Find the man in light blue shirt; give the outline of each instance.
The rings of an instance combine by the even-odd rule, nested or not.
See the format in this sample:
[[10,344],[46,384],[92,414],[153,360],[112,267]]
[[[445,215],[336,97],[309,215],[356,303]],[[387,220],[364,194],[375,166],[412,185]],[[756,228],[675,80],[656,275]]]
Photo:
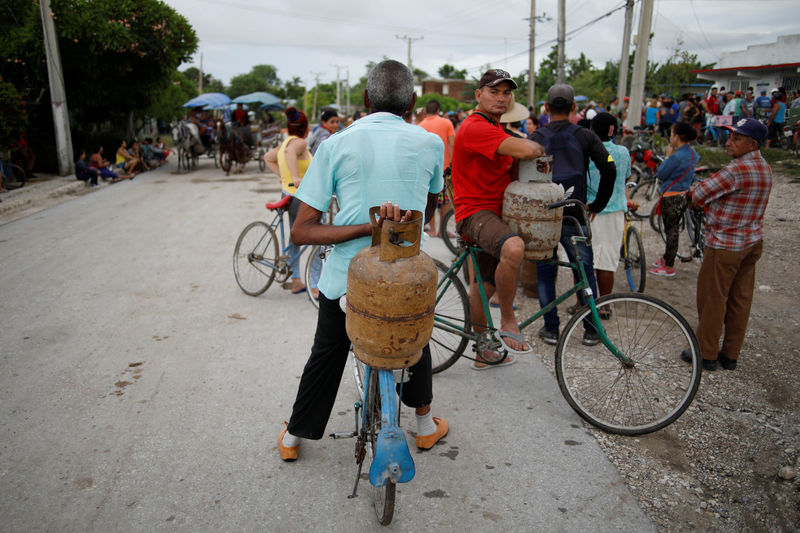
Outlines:
[[[371,244],[370,206],[384,205],[388,207],[387,219],[396,219],[407,210],[424,211],[428,221],[437,205],[438,195],[443,187],[444,146],[438,136],[404,122],[400,116],[414,106],[413,76],[406,66],[396,61],[386,60],[375,66],[369,73],[364,99],[365,106],[373,112],[322,143],[307,171],[295,196],[302,203],[290,237],[295,244],[335,244],[325,264],[319,284],[319,312],[314,344],[302,376],[290,421],[278,438],[281,459],[293,462],[299,455],[299,438],[318,440],[322,437],[333,406],[349,352],[350,342],[345,327],[345,314],[340,305],[340,298],[347,292],[347,273],[350,262],[357,252]],[[426,346],[419,362],[409,368],[409,381],[403,384],[401,400],[407,405],[416,409],[417,429],[416,446],[420,449],[429,449],[447,434],[449,428],[447,420],[431,416],[432,386],[430,349]],[[335,193],[340,209],[332,226],[320,223],[321,214],[326,211]]]
[[[619,253],[624,227],[624,215],[627,210],[627,198],[625,185],[631,174],[631,159],[627,148],[613,143],[613,135],[617,125],[616,118],[607,113],[600,113],[592,120],[591,128],[598,136],[614,161],[616,168],[616,178],[612,195],[607,205],[597,216],[592,224],[592,244],[594,251],[594,265],[597,281],[599,296],[610,294],[613,290],[615,272],[619,263]],[[600,180],[600,174],[595,164],[590,162],[588,175],[587,194],[587,203],[594,201]],[[609,309],[600,309],[600,318],[607,318],[611,315]]]

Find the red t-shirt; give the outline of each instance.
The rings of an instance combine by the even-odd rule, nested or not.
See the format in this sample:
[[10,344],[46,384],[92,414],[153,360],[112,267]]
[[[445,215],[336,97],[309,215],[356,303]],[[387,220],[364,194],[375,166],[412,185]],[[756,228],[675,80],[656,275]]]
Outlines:
[[708,95],[710,96],[706,99],[706,103],[711,114],[718,115],[720,114],[720,106],[718,101],[718,97],[713,95]]
[[497,124],[492,124],[485,118],[475,113],[466,118],[461,124],[456,133],[452,163],[452,179],[454,191],[455,219],[460,221],[481,210],[491,210],[501,217],[504,191],[511,181],[510,169],[513,163],[513,157],[496,154],[497,148],[509,135]]

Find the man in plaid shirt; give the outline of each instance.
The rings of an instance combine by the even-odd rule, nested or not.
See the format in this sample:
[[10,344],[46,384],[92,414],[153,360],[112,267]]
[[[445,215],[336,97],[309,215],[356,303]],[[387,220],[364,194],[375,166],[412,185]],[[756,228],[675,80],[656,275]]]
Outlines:
[[[706,244],[703,262],[698,276],[696,297],[699,321],[696,332],[705,370],[716,370],[718,360],[723,369],[732,370],[736,368],[738,356],[744,340],[752,301],[755,279],[755,266],[763,251],[763,218],[772,185],[772,171],[758,150],[767,135],[767,128],[754,118],[745,118],[728,128],[733,132],[726,144],[726,152],[734,159],[716,174],[697,185],[692,194],[693,203],[706,209]],[[690,354],[685,353],[681,355],[685,361]],[[718,341],[723,336],[721,349]]]

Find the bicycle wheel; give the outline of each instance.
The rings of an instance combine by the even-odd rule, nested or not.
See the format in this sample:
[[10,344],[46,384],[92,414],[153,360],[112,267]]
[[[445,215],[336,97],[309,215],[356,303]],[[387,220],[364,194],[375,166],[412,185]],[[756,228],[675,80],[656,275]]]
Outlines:
[[643,176],[641,181],[632,191],[630,197],[639,203],[639,208],[635,211],[631,212],[632,216],[641,219],[649,217],[659,197],[658,182],[656,178],[652,176]]
[[647,263],[641,237],[637,229],[633,226],[629,226],[626,232],[623,258],[627,280],[631,291],[640,293],[644,292],[646,280],[647,268]]
[[0,176],[2,176],[2,188],[9,190],[13,190],[24,186],[27,180],[27,175],[22,167],[12,163],[0,162],[2,169],[0,169]]
[[691,245],[692,253],[690,257],[699,258],[702,262],[705,240],[704,215],[702,211],[695,210],[693,207],[689,207],[686,212],[684,217],[686,229],[689,237],[689,241]]
[[[691,261],[692,253],[681,252],[680,245],[680,235],[687,223],[688,216],[685,211],[679,221],[678,236],[679,234],[679,246],[676,252],[676,257],[683,262],[687,262]],[[652,212],[650,216],[650,225],[661,237],[662,240],[665,244],[667,239],[662,217],[654,212]]]
[[[591,312],[589,306],[584,306],[570,320],[560,338],[555,357],[557,379],[563,395],[574,410],[588,422],[607,432],[628,435],[646,434],[662,428],[676,420],[690,405],[698,389],[701,375],[701,363],[699,347],[692,329],[686,320],[671,306],[653,297],[635,293],[609,295],[596,300],[596,306],[612,312],[610,319],[601,323],[612,344],[632,361],[627,366],[621,362],[602,344],[587,346],[582,343],[583,332],[582,321]],[[689,348],[693,363],[687,364],[680,359],[680,351]]]
[[311,248],[306,264],[304,278],[304,282],[307,288],[307,294],[312,304],[319,309],[319,304],[318,297],[315,298],[312,291],[312,287],[316,288],[321,271],[331,247],[326,245],[317,245]]
[[444,371],[455,363],[463,353],[470,341],[461,334],[449,330],[467,333],[471,332],[471,315],[467,293],[463,285],[454,272],[448,272],[448,266],[438,260],[434,260],[439,272],[434,328],[429,344],[431,352],[432,366],[432,372],[436,373]]
[[278,240],[273,229],[264,222],[257,221],[248,225],[242,232],[237,240],[233,256],[233,263],[235,278],[242,291],[251,296],[258,296],[267,290],[275,278],[275,267],[279,254]]
[[441,219],[442,238],[446,246],[456,257],[459,253],[458,237],[456,233],[454,211],[450,209]]
[[[362,429],[367,460],[367,472],[375,456],[377,440],[381,427],[381,398],[379,388],[379,370],[372,369],[369,373],[368,390],[364,407],[365,411],[364,425]],[[374,508],[380,525],[388,525],[393,517],[396,487],[396,483],[388,480],[382,488],[372,485],[374,501]]]
[[222,150],[219,155],[220,165],[221,169],[226,172],[226,176],[230,171],[232,166],[231,155],[230,150]]
[[260,172],[264,172],[266,168],[266,165],[264,157],[266,153],[263,149],[259,149],[258,154],[258,167]]

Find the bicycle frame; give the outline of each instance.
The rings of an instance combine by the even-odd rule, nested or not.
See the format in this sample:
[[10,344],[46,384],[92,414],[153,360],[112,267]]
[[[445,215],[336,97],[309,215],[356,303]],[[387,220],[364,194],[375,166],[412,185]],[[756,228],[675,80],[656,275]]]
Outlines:
[[[631,360],[614,345],[610,341],[602,326],[593,295],[588,283],[584,266],[581,258],[577,251],[577,242],[585,242],[587,237],[570,237],[575,251],[576,262],[565,262],[554,259],[539,262],[545,264],[551,264],[562,267],[567,267],[578,273],[578,280],[573,287],[557,297],[554,301],[518,324],[520,331],[534,322],[578,292],[583,291],[591,310],[592,322],[604,346],[618,359],[624,364],[631,364]],[[438,285],[437,290],[437,303],[449,285],[449,274],[457,274],[468,260],[473,267],[478,288],[487,323],[485,327],[491,331],[495,331],[482,278],[478,268],[477,253],[484,251],[475,245],[468,245],[456,259]],[[435,327],[464,337],[474,342],[478,341],[480,334],[466,332],[456,324],[451,323],[445,317],[435,316]]]
[[[286,244],[287,241],[285,232],[283,215],[285,210],[279,209],[272,220],[269,225],[274,230],[279,229],[280,254],[280,258],[285,256],[289,248],[290,244]],[[274,270],[280,270],[280,264],[274,264],[268,260],[263,258],[258,259],[251,256],[251,261],[261,264]],[[296,260],[286,264],[290,272],[294,265],[299,265],[300,259],[309,245],[304,245],[300,247]],[[258,242],[259,247],[268,233]]]
[[[369,385],[371,372],[377,372],[379,380],[379,393],[381,401],[381,429],[378,436],[375,448],[375,455],[370,466],[369,477],[370,482],[373,486],[384,487],[388,481],[403,483],[411,481],[415,474],[415,466],[407,444],[404,431],[399,426],[399,411],[398,404],[399,400],[395,390],[394,373],[390,370],[378,369],[365,365],[364,383]],[[367,409],[363,408],[361,415],[362,428],[366,427]],[[363,406],[367,407],[367,397],[369,393],[369,387],[364,385]]]

